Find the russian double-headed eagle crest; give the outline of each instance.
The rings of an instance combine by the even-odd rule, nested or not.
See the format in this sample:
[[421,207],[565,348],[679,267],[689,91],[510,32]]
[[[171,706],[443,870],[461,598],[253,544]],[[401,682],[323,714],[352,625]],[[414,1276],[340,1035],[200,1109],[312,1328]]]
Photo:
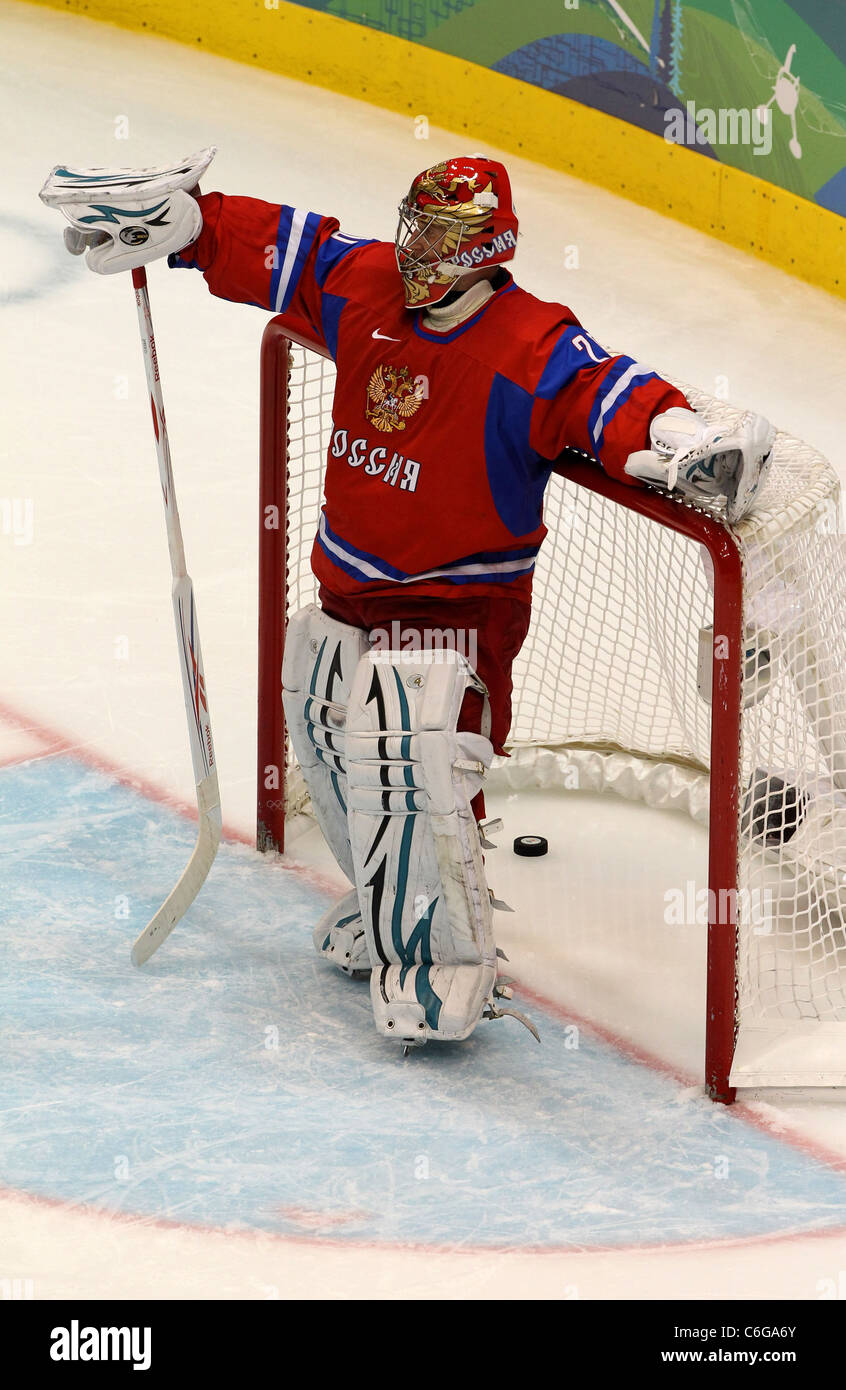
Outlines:
[[374,424],[376,428],[384,432],[406,429],[406,421],[418,411],[423,399],[422,383],[415,383],[408,367],[397,368],[382,363],[371,376],[367,387],[368,403],[365,410],[366,418]]

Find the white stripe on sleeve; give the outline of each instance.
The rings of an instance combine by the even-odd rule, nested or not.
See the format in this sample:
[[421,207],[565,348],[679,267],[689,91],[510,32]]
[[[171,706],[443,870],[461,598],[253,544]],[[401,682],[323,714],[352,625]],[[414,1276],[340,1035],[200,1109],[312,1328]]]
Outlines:
[[281,311],[302,239],[308,212],[307,210],[294,209],[288,239],[285,256],[280,275],[274,308],[277,313]]
[[626,390],[635,378],[654,375],[654,369],[634,361],[602,401],[600,412],[593,430],[593,437],[594,445],[598,447],[600,439],[604,429],[605,418],[622,392]]

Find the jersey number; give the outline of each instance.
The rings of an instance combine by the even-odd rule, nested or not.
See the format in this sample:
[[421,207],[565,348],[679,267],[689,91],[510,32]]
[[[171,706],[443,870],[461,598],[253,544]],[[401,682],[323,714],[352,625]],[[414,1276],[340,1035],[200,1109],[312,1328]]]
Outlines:
[[585,336],[581,334],[576,334],[572,340],[572,345],[580,350],[584,350],[593,361],[599,363],[610,359],[610,355],[605,353],[601,356],[597,356],[593,350],[594,345],[601,352],[598,344],[592,344],[590,340]]

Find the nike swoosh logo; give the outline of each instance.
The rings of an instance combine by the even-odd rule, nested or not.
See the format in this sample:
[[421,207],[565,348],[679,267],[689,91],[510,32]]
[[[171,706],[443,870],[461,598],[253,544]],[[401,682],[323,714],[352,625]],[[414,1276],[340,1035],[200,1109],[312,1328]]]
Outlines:
[[379,339],[397,342],[402,340],[397,338],[382,334],[380,331],[376,330],[372,333],[372,339]]

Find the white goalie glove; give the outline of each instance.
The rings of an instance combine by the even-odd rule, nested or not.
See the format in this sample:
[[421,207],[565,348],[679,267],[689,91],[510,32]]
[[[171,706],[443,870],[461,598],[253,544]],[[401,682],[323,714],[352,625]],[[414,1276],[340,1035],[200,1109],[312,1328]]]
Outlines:
[[762,416],[749,412],[743,415],[732,432],[719,425],[709,425],[698,412],[680,407],[672,407],[654,418],[650,424],[651,449],[631,453],[625,465],[626,474],[694,498],[726,498],[726,519],[734,525],[751,511],[770,466],[775,435],[774,427]]
[[144,169],[54,168],[38,195],[47,206],[59,209],[71,224],[64,233],[66,248],[74,255],[85,254],[89,268],[99,274],[111,274],[131,270],[184,249],[200,235],[203,218],[198,204],[188,191],[195,188],[217,150],[210,147],[175,165]]

